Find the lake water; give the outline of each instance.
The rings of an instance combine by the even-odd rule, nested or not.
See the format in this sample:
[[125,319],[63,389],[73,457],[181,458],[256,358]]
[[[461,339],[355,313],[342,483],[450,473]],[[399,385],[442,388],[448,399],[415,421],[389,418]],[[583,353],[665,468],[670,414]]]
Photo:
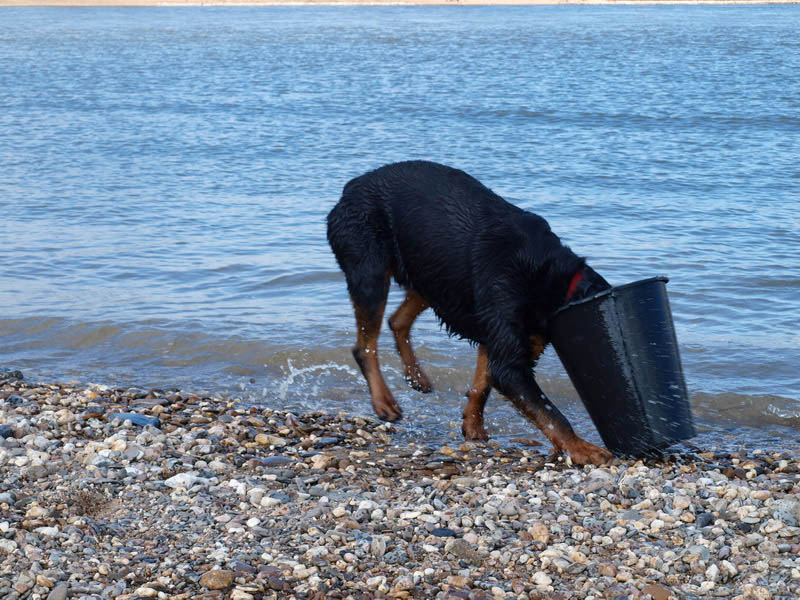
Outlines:
[[[63,9],[1,9],[0,27],[0,367],[23,369],[29,379],[200,389],[237,395],[252,403],[294,408],[370,413],[366,387],[350,355],[355,326],[344,283],[326,242],[324,219],[348,179],[384,163],[411,158],[431,159],[465,169],[506,198],[547,218],[556,232],[614,284],[665,274],[669,290],[687,381],[701,432],[696,444],[793,445],[800,435],[800,7],[581,7],[372,7]],[[385,374],[407,416],[403,432],[438,443],[460,432],[460,416],[475,357],[467,343],[448,338],[428,313],[418,320],[413,337],[437,391],[425,397],[406,387],[386,328],[381,345]],[[589,439],[598,439],[554,353],[550,349],[539,364],[543,386]],[[489,432],[498,439],[533,435],[533,429],[495,394],[487,410]],[[389,307],[402,297],[394,290]]]

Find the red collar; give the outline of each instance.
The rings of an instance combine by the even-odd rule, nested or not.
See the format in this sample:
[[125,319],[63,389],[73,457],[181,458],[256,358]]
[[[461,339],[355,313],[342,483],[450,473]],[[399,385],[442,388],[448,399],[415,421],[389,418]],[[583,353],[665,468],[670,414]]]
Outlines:
[[565,299],[565,303],[569,303],[572,297],[576,291],[579,284],[583,278],[583,269],[579,269],[573,276],[570,282]]

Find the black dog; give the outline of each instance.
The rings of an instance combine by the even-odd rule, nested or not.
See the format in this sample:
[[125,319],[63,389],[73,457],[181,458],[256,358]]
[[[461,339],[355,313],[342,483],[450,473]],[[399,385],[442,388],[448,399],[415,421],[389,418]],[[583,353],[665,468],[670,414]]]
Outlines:
[[346,278],[357,321],[357,342],[352,352],[369,386],[373,408],[380,418],[394,422],[403,415],[379,371],[377,342],[391,278],[408,291],[404,300],[389,322],[411,386],[427,393],[432,387],[419,365],[409,341],[411,324],[422,311],[431,306],[448,331],[478,345],[477,368],[464,413],[462,431],[468,440],[484,440],[488,437],[483,424],[484,407],[492,386],[496,388],[548,437],[557,452],[567,452],[575,464],[600,464],[612,458],[608,451],[580,439],[560,411],[547,399],[534,378],[533,367],[547,344],[547,318],[566,302],[607,289],[610,285],[552,233],[545,219],[511,205],[465,172],[434,163],[415,161],[388,165],[353,179],[345,185],[341,199],[328,216],[328,240]]

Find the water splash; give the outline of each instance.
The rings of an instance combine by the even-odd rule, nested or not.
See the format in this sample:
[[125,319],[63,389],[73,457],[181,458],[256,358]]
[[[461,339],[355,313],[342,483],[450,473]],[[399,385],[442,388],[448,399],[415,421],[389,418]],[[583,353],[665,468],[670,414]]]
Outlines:
[[[309,376],[316,373],[329,374],[331,370],[338,371],[342,371],[353,377],[355,381],[360,375],[357,370],[349,366],[330,361],[322,364],[316,364],[303,367],[295,367],[293,363],[292,359],[287,359],[287,366],[283,369],[286,375],[278,386],[277,398],[282,402],[286,402],[287,400],[290,388],[297,382],[304,382],[310,378]],[[314,381],[309,387],[303,386],[302,393],[311,397],[319,397],[320,393],[320,381]]]

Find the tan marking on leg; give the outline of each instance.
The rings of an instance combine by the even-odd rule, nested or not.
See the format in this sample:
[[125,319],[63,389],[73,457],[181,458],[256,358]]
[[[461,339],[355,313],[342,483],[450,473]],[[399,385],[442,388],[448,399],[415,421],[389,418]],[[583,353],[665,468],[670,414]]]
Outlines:
[[488,353],[484,345],[479,345],[477,355],[477,362],[472,386],[467,393],[468,402],[463,414],[462,431],[465,439],[485,441],[490,437],[485,429],[483,417],[485,405],[491,390],[492,383],[489,368]]
[[[377,416],[383,420],[394,421],[399,420],[402,416],[402,411],[390,392],[380,371],[378,359],[378,337],[386,302],[385,298],[374,314],[362,307],[355,306],[357,337],[356,345],[353,349],[353,355],[365,378],[369,387],[372,405]],[[388,294],[389,273],[387,270],[386,279],[386,289]]]
[[551,442],[555,453],[567,453],[575,465],[591,464],[598,465],[609,462],[614,456],[607,450],[585,441],[577,435],[561,412],[543,394],[538,402],[525,402],[518,398],[510,398],[518,410],[539,429]]
[[534,364],[544,351],[548,343],[548,342],[543,336],[539,335],[531,335],[529,339],[531,344],[530,348],[531,356],[531,360]]
[[410,330],[415,320],[429,305],[418,293],[408,290],[404,300],[389,320],[389,326],[393,333],[398,352],[403,362],[405,369],[405,376],[411,387],[424,393],[430,392],[432,387],[427,377],[420,366],[410,342]]

